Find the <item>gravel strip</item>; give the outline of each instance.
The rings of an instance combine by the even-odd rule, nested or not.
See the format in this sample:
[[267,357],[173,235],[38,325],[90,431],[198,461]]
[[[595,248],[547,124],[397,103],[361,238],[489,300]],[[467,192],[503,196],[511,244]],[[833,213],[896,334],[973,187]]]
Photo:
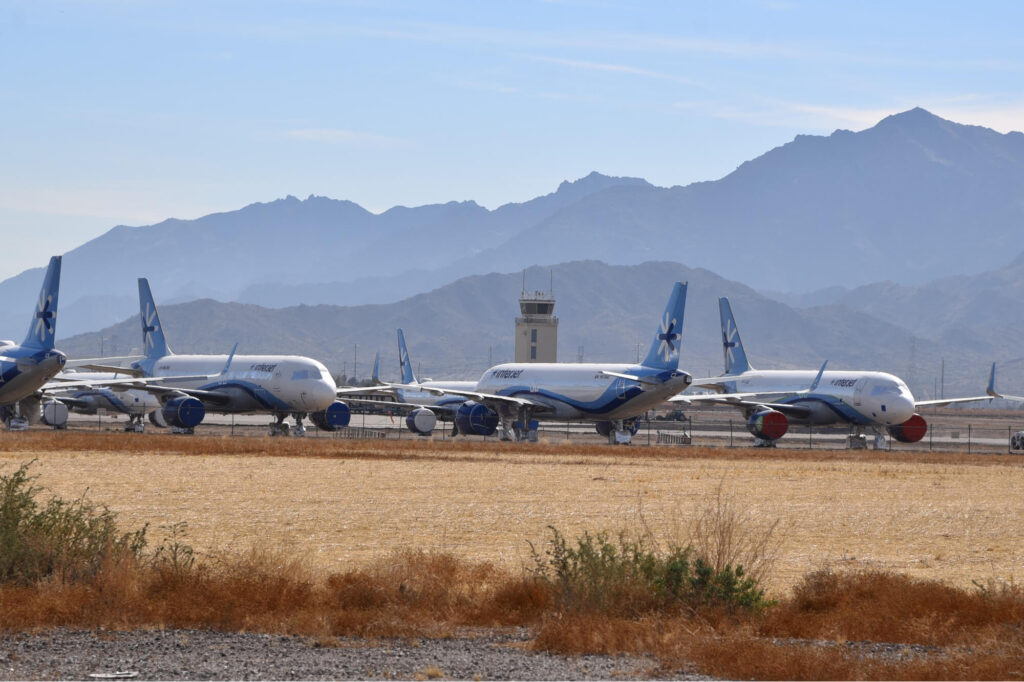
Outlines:
[[[101,675],[109,679],[117,673],[134,673],[138,679],[170,680],[281,679],[388,679],[575,680],[648,678],[656,674],[656,663],[650,659],[631,656],[561,656],[525,650],[529,631],[489,632],[477,637],[442,639],[384,640],[337,639],[326,647],[307,637],[191,630],[137,631],[89,631],[57,629],[36,633],[9,633],[0,635],[0,680],[25,679],[93,679]],[[671,679],[708,680],[703,676],[682,674]]]

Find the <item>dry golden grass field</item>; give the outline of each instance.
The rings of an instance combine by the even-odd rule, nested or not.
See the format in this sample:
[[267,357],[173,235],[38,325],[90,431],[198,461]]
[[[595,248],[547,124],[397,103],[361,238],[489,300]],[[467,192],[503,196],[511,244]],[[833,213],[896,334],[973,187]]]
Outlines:
[[571,538],[584,530],[648,530],[663,543],[685,539],[691,520],[721,492],[757,524],[777,523],[778,554],[768,591],[781,593],[811,570],[824,567],[875,567],[963,586],[992,579],[1012,581],[1024,575],[1024,457],[1002,455],[910,454],[840,451],[763,451],[455,442],[194,437],[33,431],[0,434],[0,475],[35,457],[39,484],[67,499],[82,494],[115,510],[126,530],[149,522],[151,541],[159,542],[168,524],[188,522],[188,540],[200,553],[263,546],[307,558],[316,567],[333,571],[357,567],[398,548],[437,549],[471,560],[488,560],[513,568],[529,561],[529,540],[541,547],[552,524]]

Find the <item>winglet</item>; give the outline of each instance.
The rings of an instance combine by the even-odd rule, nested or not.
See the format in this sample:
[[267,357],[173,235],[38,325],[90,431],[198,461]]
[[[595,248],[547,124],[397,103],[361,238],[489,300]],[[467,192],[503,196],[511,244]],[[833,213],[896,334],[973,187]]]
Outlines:
[[382,383],[379,377],[379,365],[380,355],[378,350],[375,355],[375,357],[371,379],[374,385],[381,385]]
[[990,396],[997,398],[1003,397],[995,389],[995,376],[996,364],[997,363],[993,362],[991,367],[989,379],[987,388],[986,393]]
[[62,256],[53,256],[50,260],[44,279],[39,298],[25,339],[22,345],[30,348],[37,349],[49,350],[54,348],[54,341]]
[[222,375],[226,375],[231,365],[236,352],[238,346],[238,342],[236,342],[229,356],[225,365],[220,374]]
[[814,391],[818,388],[819,384],[824,372],[827,365],[828,360],[826,359],[820,369],[814,380],[810,386],[808,391]]

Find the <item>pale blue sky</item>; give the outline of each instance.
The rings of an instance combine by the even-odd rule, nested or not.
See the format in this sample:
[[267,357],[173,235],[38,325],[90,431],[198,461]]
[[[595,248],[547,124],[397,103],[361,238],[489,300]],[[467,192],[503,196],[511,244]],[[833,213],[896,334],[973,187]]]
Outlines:
[[826,134],[837,128],[860,130],[891,114],[920,105],[945,118],[1007,131],[1024,129],[1024,2],[813,2],[774,0],[675,2],[584,0],[497,2],[339,1],[149,2],[142,0],[2,0],[0,4],[0,224],[4,245],[0,279],[45,263],[50,254],[69,250],[117,224],[150,224],[168,217],[191,218],[293,194],[350,199],[371,210],[471,199],[489,208],[545,194],[592,171],[642,177],[662,187],[716,178],[800,133]]

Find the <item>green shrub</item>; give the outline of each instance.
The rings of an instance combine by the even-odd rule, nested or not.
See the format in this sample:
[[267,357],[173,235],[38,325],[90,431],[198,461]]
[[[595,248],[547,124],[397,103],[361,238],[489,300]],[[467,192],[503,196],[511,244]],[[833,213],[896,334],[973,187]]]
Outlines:
[[563,609],[577,611],[591,611],[630,616],[657,610],[669,610],[684,607],[695,609],[708,606],[757,612],[770,605],[756,579],[746,575],[743,567],[727,565],[716,570],[709,561],[695,554],[692,547],[676,547],[663,551],[653,548],[645,538],[632,539],[622,532],[614,543],[605,532],[594,534],[586,532],[571,545],[556,528],[549,526],[552,536],[543,555],[531,544],[534,576],[551,587]]
[[128,558],[138,559],[145,545],[146,527],[130,533],[118,534],[115,514],[105,506],[93,503],[83,496],[69,502],[54,496],[42,505],[36,499],[44,489],[32,483],[39,477],[28,474],[32,461],[17,469],[12,475],[0,476],[0,582],[32,583],[50,577],[71,581],[94,575],[106,561]]

